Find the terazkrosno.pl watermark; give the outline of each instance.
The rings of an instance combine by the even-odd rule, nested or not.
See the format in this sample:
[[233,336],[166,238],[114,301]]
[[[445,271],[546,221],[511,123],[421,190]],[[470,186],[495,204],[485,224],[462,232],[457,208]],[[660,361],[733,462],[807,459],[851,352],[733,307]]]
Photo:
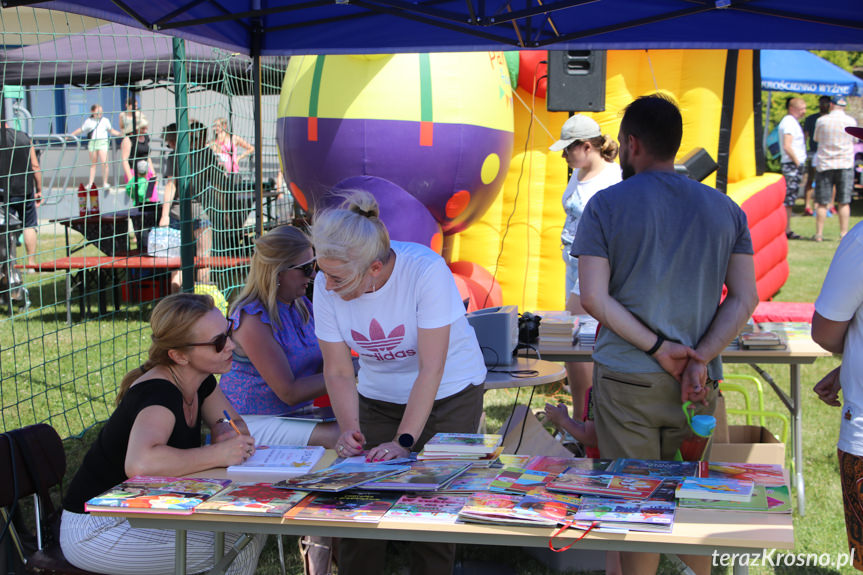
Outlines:
[[760,552],[744,553],[724,553],[714,550],[712,556],[712,565],[724,567],[738,565],[742,566],[791,567],[800,567],[807,566],[837,569],[852,564],[854,559],[854,549],[849,553],[838,553],[834,554],[826,553],[796,553],[764,549]]

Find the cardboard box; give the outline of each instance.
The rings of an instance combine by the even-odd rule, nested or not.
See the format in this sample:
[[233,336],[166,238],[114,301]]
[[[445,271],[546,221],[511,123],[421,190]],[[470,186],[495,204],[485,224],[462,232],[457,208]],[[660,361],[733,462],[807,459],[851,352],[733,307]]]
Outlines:
[[769,430],[761,426],[753,425],[727,425],[728,443],[716,442],[712,445],[709,458],[711,461],[728,462],[763,463],[785,465],[785,444],[780,442]]

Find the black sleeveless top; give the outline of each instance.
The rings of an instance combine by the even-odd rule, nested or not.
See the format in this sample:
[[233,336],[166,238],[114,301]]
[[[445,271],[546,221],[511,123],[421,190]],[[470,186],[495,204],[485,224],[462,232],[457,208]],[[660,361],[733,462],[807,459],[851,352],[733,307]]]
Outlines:
[[136,165],[139,160],[147,160],[150,154],[150,136],[146,134],[143,137],[143,141],[140,140],[141,136],[130,136],[131,144],[130,155],[128,160],[130,168],[134,174],[135,172]]
[[127,480],[125,463],[131,429],[138,415],[143,409],[152,405],[159,405],[167,408],[175,415],[175,424],[167,443],[170,447],[183,449],[201,447],[201,407],[204,401],[216,388],[216,379],[211,374],[198,389],[198,412],[195,425],[191,427],[187,426],[183,408],[183,395],[172,382],[162,379],[143,381],[131,387],[113,413],[84,458],[83,463],[71,482],[63,502],[64,509],[76,513],[84,513],[84,502]]

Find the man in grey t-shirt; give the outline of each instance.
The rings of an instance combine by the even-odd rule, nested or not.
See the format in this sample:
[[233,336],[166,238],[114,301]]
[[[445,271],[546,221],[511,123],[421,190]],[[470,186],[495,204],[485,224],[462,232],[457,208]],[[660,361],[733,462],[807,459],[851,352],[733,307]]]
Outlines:
[[[720,352],[736,337],[757,304],[751,240],[743,210],[724,194],[674,172],[674,161],[682,136],[682,118],[675,104],[662,96],[643,96],[628,106],[620,126],[620,160],[624,181],[594,196],[586,206],[571,253],[578,258],[583,307],[602,324],[594,353],[594,413],[601,457],[610,458],[673,459],[688,430],[681,403],[693,400],[700,413],[712,413],[716,396],[716,380],[721,378]],[[656,554],[621,553],[623,573],[654,573],[659,560]],[[688,557],[684,560],[699,573],[710,571],[709,559]],[[721,303],[724,282],[728,291]]]

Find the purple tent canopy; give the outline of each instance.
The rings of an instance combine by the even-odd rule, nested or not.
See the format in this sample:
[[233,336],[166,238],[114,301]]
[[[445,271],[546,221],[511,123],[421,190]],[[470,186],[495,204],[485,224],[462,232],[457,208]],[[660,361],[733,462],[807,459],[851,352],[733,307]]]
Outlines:
[[[4,85],[131,85],[146,81],[160,83],[173,78],[172,37],[118,24],[112,23],[82,33],[63,37],[50,41],[6,51],[0,64]],[[230,82],[231,93],[250,93],[252,63],[251,58],[190,41],[186,41],[186,68],[188,81],[200,84],[215,90],[225,91],[224,82]],[[284,58],[269,70],[272,77],[265,78],[263,86],[273,86],[278,93],[288,58]]]

